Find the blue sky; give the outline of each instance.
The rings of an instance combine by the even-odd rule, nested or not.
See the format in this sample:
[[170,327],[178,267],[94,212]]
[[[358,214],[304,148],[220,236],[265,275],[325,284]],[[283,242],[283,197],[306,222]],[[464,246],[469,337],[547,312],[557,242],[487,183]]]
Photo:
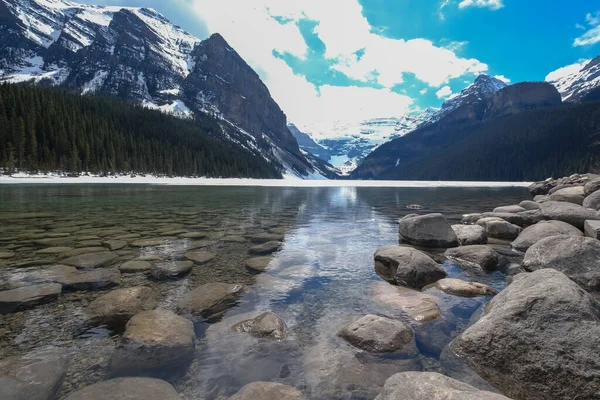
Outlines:
[[551,71],[600,55],[600,2],[595,0],[259,0],[91,0],[87,3],[153,7],[186,30],[202,38],[218,31],[258,72],[291,120],[308,129],[323,130],[340,120],[397,116],[429,106],[439,107],[445,99],[464,88],[480,73],[505,77],[513,83],[526,80],[544,80]]

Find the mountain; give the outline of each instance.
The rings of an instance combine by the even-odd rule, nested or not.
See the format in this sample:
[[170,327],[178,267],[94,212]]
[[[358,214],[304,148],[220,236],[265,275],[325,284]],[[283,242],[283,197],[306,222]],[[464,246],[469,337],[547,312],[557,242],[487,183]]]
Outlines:
[[[461,153],[460,149],[470,147],[464,144],[475,140],[482,127],[488,124],[498,124],[505,117],[515,115],[538,108],[561,105],[561,96],[551,84],[529,82],[508,86],[499,83],[488,77],[478,77],[473,85],[464,90],[460,95],[444,105],[436,122],[424,126],[404,136],[382,145],[365,158],[351,176],[358,179],[412,179],[425,169],[439,157],[444,157],[450,149],[454,149],[454,154],[462,154],[454,160],[454,170],[460,167],[463,161],[473,155],[469,153]],[[449,171],[437,170],[427,176],[431,179],[438,179],[436,173],[440,176],[445,175]],[[495,171],[484,168],[492,180]],[[472,171],[473,175],[482,171]]]
[[323,160],[330,160],[331,154],[329,150],[315,142],[309,135],[299,130],[294,123],[288,123],[288,128],[292,134],[296,139],[300,148],[305,151],[312,154],[317,157]]
[[256,73],[220,35],[215,34],[205,40],[198,39],[172,24],[160,14],[149,8],[109,7],[83,5],[64,0],[0,0],[0,43],[4,53],[0,57],[0,80],[8,82],[33,82],[45,85],[63,86],[80,93],[114,96],[179,116],[193,118],[204,113],[217,118],[222,129],[214,135],[270,162],[283,174],[299,176],[314,176],[319,173],[300,151],[296,140],[286,126],[286,117]]
[[561,94],[563,101],[568,102],[578,102],[596,98],[600,98],[596,93],[600,88],[600,55],[584,65],[579,71],[567,75],[555,81],[550,82],[556,87]]

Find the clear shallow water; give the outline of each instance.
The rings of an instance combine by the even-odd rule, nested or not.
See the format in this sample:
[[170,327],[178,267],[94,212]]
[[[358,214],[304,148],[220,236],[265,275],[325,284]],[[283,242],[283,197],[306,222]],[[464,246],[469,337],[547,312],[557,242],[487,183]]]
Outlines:
[[[195,239],[180,239],[178,231],[207,233],[208,245],[202,249],[216,253],[216,259],[205,265],[195,266],[190,274],[180,279],[166,282],[153,281],[143,273],[123,274],[121,287],[148,285],[158,292],[158,307],[175,311],[177,301],[191,289],[208,282],[241,283],[248,287],[236,307],[230,309],[219,323],[195,321],[198,340],[196,359],[185,377],[172,381],[184,398],[214,399],[231,395],[245,384],[256,380],[275,381],[300,388],[308,398],[323,399],[351,398],[372,399],[387,376],[403,370],[441,370],[437,359],[442,347],[465,328],[473,313],[488,299],[459,297],[434,293],[443,317],[421,324],[376,296],[388,285],[374,273],[373,254],[378,246],[398,244],[397,219],[414,211],[406,208],[410,203],[424,206],[420,213],[442,212],[453,224],[465,213],[487,211],[497,206],[517,203],[529,196],[525,188],[388,188],[348,187],[284,188],[270,187],[178,187],[131,185],[26,186],[0,186],[0,252],[13,252],[15,256],[0,261],[0,289],[5,290],[19,284],[19,277],[60,262],[61,256],[38,255],[34,252],[49,246],[38,241],[54,237],[66,247],[87,247],[124,234],[138,234],[143,238],[165,238],[165,246],[122,249],[116,265],[142,255],[154,255],[163,260],[179,260]],[[105,291],[63,293],[57,301],[16,314],[0,315],[0,358],[50,346],[59,346],[73,355],[61,395],[106,378],[107,366],[120,334],[86,324],[85,310],[88,304]],[[403,319],[416,330],[419,356],[398,354],[377,356],[356,350],[337,337],[338,330],[356,318],[369,313]],[[288,339],[275,343],[231,331],[231,325],[266,311],[274,311],[287,323]],[[264,273],[253,273],[244,267],[251,241],[231,242],[230,237],[245,238],[264,232],[284,234],[283,244]],[[506,285],[505,274],[477,275],[447,262],[443,264],[450,277],[481,281],[502,290]]]

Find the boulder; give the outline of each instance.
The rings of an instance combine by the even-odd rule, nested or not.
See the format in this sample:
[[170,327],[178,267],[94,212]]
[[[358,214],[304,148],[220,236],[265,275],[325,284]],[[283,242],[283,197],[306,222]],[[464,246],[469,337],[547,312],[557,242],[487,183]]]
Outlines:
[[378,249],[374,255],[376,273],[385,280],[400,285],[419,289],[438,280],[446,277],[446,272],[429,256],[415,249],[401,246],[385,246]]
[[246,264],[245,264],[248,269],[258,272],[264,272],[267,268],[272,259],[272,257],[268,256],[264,256],[260,257],[256,257],[246,260]]
[[503,220],[490,220],[485,223],[486,232],[489,237],[500,239],[513,240],[517,238],[523,228]]
[[243,293],[244,285],[234,284],[229,284],[216,282],[202,285],[192,291],[182,298],[178,305],[179,312],[190,314],[197,316],[201,316],[209,320],[219,316],[222,313],[236,304],[239,296]]
[[184,254],[184,257],[189,260],[192,261],[197,264],[204,264],[216,258],[216,254],[208,252],[200,251],[197,251],[193,252],[189,252]]
[[488,271],[495,271],[505,262],[504,258],[492,248],[486,245],[474,245],[470,246],[464,246],[452,249],[448,249],[444,254],[446,258],[464,267],[482,269]]
[[441,313],[435,297],[429,295],[415,290],[391,285],[385,282],[373,282],[371,285],[371,292],[375,301],[382,306],[390,308],[393,310],[400,310],[415,321],[420,322],[426,322],[440,317]]
[[404,241],[411,244],[425,247],[444,248],[459,246],[458,239],[454,231],[442,214],[433,214],[421,215],[411,214],[406,216],[399,221],[399,230],[400,238]]
[[382,391],[374,400],[511,400],[503,395],[480,390],[467,384],[448,377],[435,372],[420,372],[413,371],[409,372],[405,372],[394,375],[387,379]]
[[482,226],[476,225],[452,225],[452,229],[453,229],[458,239],[461,246],[470,245],[483,244],[487,244],[487,235],[486,230]]
[[259,255],[266,255],[271,254],[277,251],[281,248],[282,244],[281,242],[277,241],[270,241],[265,243],[251,247],[250,248],[249,250],[250,254]]
[[302,400],[303,398],[302,393],[295,388],[281,384],[272,382],[253,382],[242,387],[235,395],[229,397],[229,400]]
[[196,340],[193,323],[167,310],[144,311],[130,319],[115,351],[110,361],[110,369],[113,375],[161,375],[165,374],[175,376],[185,372],[194,355]]
[[600,220],[600,218],[594,210],[588,209],[576,204],[552,201],[549,201],[541,204],[541,213],[552,220],[559,220],[570,224],[581,230],[584,230],[584,222],[587,220]]
[[600,210],[600,192],[596,191],[585,198],[582,204],[584,208],[590,208],[596,210]]
[[590,237],[596,239],[600,239],[600,221],[589,220],[585,222],[584,226],[585,236]]
[[481,213],[470,213],[472,214],[467,214],[463,215],[463,217],[461,221],[462,224],[467,225],[471,225],[475,224],[483,217]]
[[450,278],[446,278],[438,281],[435,283],[424,288],[425,291],[431,288],[439,289],[445,293],[457,296],[465,297],[492,296],[498,294],[497,290],[485,284],[477,282],[467,282],[462,280]]
[[119,266],[119,270],[123,273],[132,273],[148,271],[152,268],[152,264],[146,261],[138,260],[131,260],[133,261],[128,261]]
[[88,321],[93,325],[106,325],[112,328],[122,329],[132,317],[142,312],[152,310],[156,307],[157,301],[155,292],[151,288],[143,286],[136,287],[117,289],[100,296],[89,305],[86,311],[88,317]]
[[523,264],[523,268],[527,271],[534,271],[546,268],[551,268],[560,271],[587,290],[592,291],[600,292],[600,240],[578,236],[567,236],[563,235],[545,238],[529,248],[525,254]]
[[118,258],[117,254],[113,252],[94,252],[96,253],[91,253],[74,256],[61,261],[62,264],[71,266],[76,267],[79,269],[90,269],[104,267],[109,265],[113,262]]
[[550,195],[538,195],[534,197],[534,202],[536,202],[539,204],[541,204],[549,200]]
[[375,353],[383,353],[394,352],[402,349],[409,344],[414,344],[414,333],[411,327],[405,323],[401,321],[373,315],[366,315],[340,330],[338,335],[354,346],[360,349]]
[[169,400],[179,400],[180,398],[178,394],[171,384],[163,380],[151,378],[135,377],[129,378],[116,378],[94,384],[86,387],[69,395],[66,400]]
[[84,248],[77,248],[69,250],[63,253],[61,253],[61,257],[73,257],[81,255],[86,254],[101,252],[106,252],[106,248],[102,247],[86,247]]
[[253,319],[243,321],[232,326],[232,330],[238,332],[246,332],[257,338],[264,338],[276,340],[281,340],[285,339],[287,335],[285,322],[277,315],[271,312],[266,312]]
[[173,279],[184,275],[189,273],[192,269],[194,264],[192,261],[170,261],[166,262],[156,262],[150,270],[150,273],[153,278],[159,280]]
[[514,277],[512,283],[488,304],[482,317],[452,342],[449,346],[459,357],[463,358],[474,371],[505,394],[516,399],[534,399],[551,400],[573,399],[575,394],[577,399],[597,399],[600,385],[600,355],[597,350],[600,346],[600,306],[597,301],[562,273],[553,269],[542,269],[529,274],[520,274]]
[[120,250],[124,248],[128,245],[127,241],[123,240],[108,240],[103,242],[103,245],[107,247],[109,250],[114,251]]
[[564,188],[555,192],[551,194],[549,200],[554,201],[567,202],[575,204],[582,205],[584,198],[584,190],[583,186],[576,186],[572,187]]
[[539,210],[540,208],[540,204],[534,201],[524,200],[519,205],[526,210]]
[[13,356],[0,360],[0,398],[8,400],[51,400],[56,399],[67,371],[68,363],[68,356],[63,349],[45,349],[36,351],[20,356]]
[[510,206],[505,206],[497,207],[492,211],[495,213],[518,213],[526,210],[525,208],[519,205],[508,205]]
[[547,237],[560,235],[583,236],[581,231],[568,223],[560,221],[543,221],[536,224],[525,228],[511,244],[512,248],[518,251],[524,252],[534,244]]
[[497,212],[488,212],[481,214],[485,218],[491,218],[495,217],[510,223],[518,226],[523,227],[535,224],[543,220],[549,219],[543,215],[540,210],[525,210],[517,213]]
[[585,196],[589,196],[599,190],[600,190],[600,178],[596,178],[591,180],[585,184],[584,189],[584,194]]
[[27,286],[5,291],[0,291],[0,314],[6,314],[31,308],[41,304],[49,303],[56,300],[62,291],[62,285],[55,283],[45,283],[42,284]]

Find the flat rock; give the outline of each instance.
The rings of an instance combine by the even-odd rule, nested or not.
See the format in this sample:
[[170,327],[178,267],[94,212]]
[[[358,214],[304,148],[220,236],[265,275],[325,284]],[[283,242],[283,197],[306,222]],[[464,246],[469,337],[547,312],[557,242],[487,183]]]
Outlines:
[[434,372],[420,372],[413,371],[396,374],[387,379],[382,391],[374,400],[511,400],[503,395],[480,390],[467,384]]
[[564,274],[553,269],[547,268],[527,274],[520,274],[514,277],[510,285],[487,304],[484,315],[451,343],[448,347],[469,364],[471,368],[485,380],[508,396],[518,399],[563,400],[576,398],[583,399],[597,399],[600,385],[600,355],[597,350],[600,346],[600,306],[598,302]]
[[82,271],[70,266],[57,265],[45,269],[37,275],[38,278],[46,281],[59,283],[67,290],[83,291],[105,289],[114,287],[120,285],[121,279],[119,271],[115,269],[100,269],[89,271]]
[[258,245],[250,247],[249,252],[250,254],[259,255],[266,255],[271,254],[277,251],[281,248],[282,244],[281,242],[277,241],[270,241],[265,243]]
[[196,338],[192,322],[166,310],[155,310],[140,313],[131,318],[127,324],[125,332],[121,337],[117,348],[110,361],[110,369],[114,375],[140,375],[162,373],[179,376],[185,373],[193,357],[196,343]]
[[130,378],[116,378],[94,384],[86,387],[69,395],[66,400],[166,400],[181,400],[178,394],[171,384],[163,380],[151,378],[132,377]]
[[136,287],[117,289],[100,296],[89,305],[86,311],[89,323],[93,325],[106,325],[112,328],[122,329],[133,316],[142,312],[152,310],[156,307],[157,301],[155,292],[151,288],[143,286]]
[[70,247],[50,247],[44,249],[38,250],[34,253],[44,255],[51,255],[65,253],[73,249]]
[[375,301],[382,306],[401,311],[417,322],[425,322],[433,320],[441,316],[441,312],[438,305],[435,297],[418,291],[406,288],[394,286],[386,282],[373,282],[371,285],[371,293]]
[[72,257],[66,259],[61,261],[61,263],[67,265],[76,267],[80,269],[98,268],[107,266],[111,264],[112,262],[118,258],[117,254],[113,252],[98,252],[92,253],[84,254]]
[[570,187],[559,190],[551,194],[549,200],[554,201],[567,202],[575,204],[582,205],[584,198],[584,186],[573,186],[575,187]]
[[236,394],[229,398],[229,400],[302,400],[303,398],[302,393],[295,388],[281,384],[272,382],[262,382],[253,382],[242,387]]
[[400,238],[404,241],[411,244],[426,247],[445,248],[458,246],[458,239],[454,231],[446,220],[442,214],[431,214],[423,215],[411,214],[406,216],[399,221],[399,230]]
[[374,255],[375,267],[376,273],[385,280],[396,284],[413,288],[419,289],[438,280],[446,277],[446,272],[429,256],[415,249],[401,246],[386,246],[378,248]]
[[124,263],[119,266],[119,270],[123,273],[132,273],[148,271],[152,268],[152,264],[148,261],[136,260],[132,260]]
[[232,243],[243,243],[247,242],[247,239],[241,236],[231,235],[230,236],[226,236],[221,239],[223,242]]
[[124,248],[128,245],[128,242],[124,240],[108,240],[103,242],[103,246],[104,244],[109,250],[114,251],[120,250]]
[[201,316],[207,319],[211,319],[216,317],[226,310],[232,307],[237,303],[238,297],[242,294],[244,287],[238,284],[229,284],[216,282],[202,285],[193,290],[181,299],[178,305],[179,312],[189,314],[196,316]]
[[435,283],[424,288],[424,290],[432,288],[439,289],[445,293],[457,296],[464,297],[491,296],[498,294],[497,290],[487,285],[477,282],[469,282],[458,279],[448,278],[439,280]]
[[498,213],[518,213],[526,210],[525,208],[519,205],[508,205],[510,206],[506,206],[496,207],[493,211],[493,212]]
[[486,229],[478,225],[460,225],[452,225],[452,229],[453,229],[458,239],[461,246],[467,245],[486,244],[488,240]]
[[585,220],[600,220],[600,218],[594,210],[585,208],[579,205],[563,202],[549,201],[541,205],[541,213],[549,218],[549,219],[562,221],[570,224],[583,231]]
[[208,252],[201,251],[198,251],[194,252],[189,252],[184,254],[184,257],[191,261],[192,261],[197,264],[203,264],[213,260],[215,257],[216,259],[216,254]]
[[251,242],[256,243],[264,243],[272,241],[278,241],[280,242],[284,240],[284,235],[279,234],[267,233],[259,233],[261,234],[257,234],[250,237]]
[[130,243],[131,246],[136,247],[154,247],[161,246],[165,244],[165,239],[163,238],[152,238],[150,239],[141,239],[135,240]]
[[522,267],[527,271],[534,271],[547,268],[551,268],[560,271],[579,284],[585,289],[591,291],[600,292],[600,241],[587,237],[567,236],[564,235],[545,238],[529,248],[525,254]]
[[56,300],[62,291],[62,285],[55,283],[46,283],[35,285],[27,286],[5,291],[0,291],[0,314],[6,314],[31,308],[41,304],[49,303]]
[[169,261],[165,262],[158,262],[154,264],[150,270],[152,277],[159,280],[169,279],[173,279],[187,274],[191,271],[194,265],[192,261]]
[[480,268],[487,271],[494,271],[498,269],[503,261],[503,257],[490,247],[486,245],[474,245],[470,246],[464,246],[452,249],[448,249],[444,254],[446,258],[462,266],[470,268]]
[[15,255],[15,253],[11,251],[0,251],[0,259],[9,259],[14,257]]
[[56,399],[62,385],[68,366],[68,356],[63,349],[38,350],[21,356],[10,357],[0,360],[0,398],[8,400],[51,400]]
[[186,232],[178,234],[178,237],[183,238],[195,239],[199,239],[207,237],[207,233],[203,232]]
[[196,240],[186,244],[186,249],[189,250],[193,250],[193,249],[209,247],[214,245],[218,242],[214,240]]
[[253,270],[253,271],[262,272],[266,270],[269,264],[273,258],[269,256],[264,256],[260,257],[256,257],[248,259],[245,264],[247,268]]
[[587,220],[584,225],[585,236],[590,237],[596,239],[600,239],[600,221]]
[[84,248],[77,248],[70,250],[67,251],[61,254],[61,257],[73,257],[85,254],[101,252],[106,252],[106,248],[102,247],[88,247]]
[[525,228],[511,244],[512,248],[518,251],[524,252],[534,244],[547,237],[560,235],[583,236],[581,231],[568,223],[560,221],[543,221],[536,224]]
[[375,353],[385,353],[397,351],[414,342],[414,332],[410,326],[401,321],[373,315],[366,315],[340,330],[338,335],[354,346],[360,349]]
[[232,330],[238,332],[246,332],[255,337],[276,340],[282,340],[286,338],[287,334],[287,328],[285,322],[277,315],[271,312],[266,312],[253,319],[243,321],[232,326]]

